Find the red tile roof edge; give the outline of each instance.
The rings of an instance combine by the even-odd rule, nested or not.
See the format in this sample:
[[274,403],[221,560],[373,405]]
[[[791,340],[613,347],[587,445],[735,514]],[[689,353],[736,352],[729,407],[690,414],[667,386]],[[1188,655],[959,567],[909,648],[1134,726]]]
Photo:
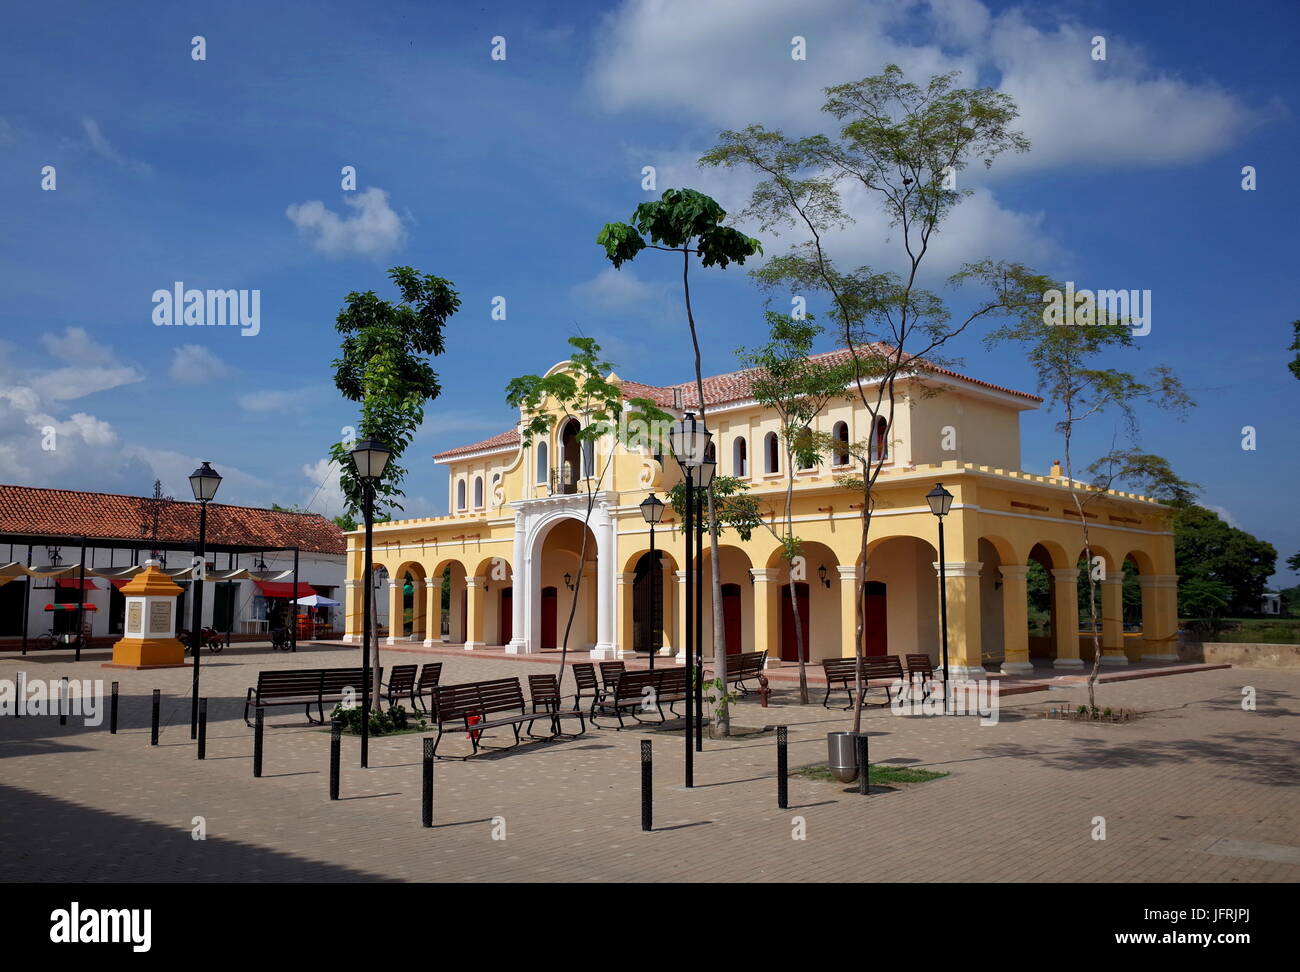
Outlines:
[[[152,497],[41,487],[0,484],[0,533],[57,537],[85,536],[100,539],[140,540],[152,538],[152,530],[142,531],[140,527],[153,518]],[[211,544],[250,545],[265,543],[267,549],[297,547],[303,551],[330,554],[344,554],[347,546],[342,532],[334,523],[320,514],[208,503],[207,538]],[[157,540],[171,542],[192,540],[197,533],[197,503],[181,499],[160,506]]]

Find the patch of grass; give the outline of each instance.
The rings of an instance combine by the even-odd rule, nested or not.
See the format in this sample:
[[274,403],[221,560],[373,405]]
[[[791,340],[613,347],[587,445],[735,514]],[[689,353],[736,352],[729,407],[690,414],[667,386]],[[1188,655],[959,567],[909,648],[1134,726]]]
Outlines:
[[[875,784],[923,783],[949,776],[947,772],[934,771],[917,768],[869,764],[868,783]],[[793,775],[816,780],[831,782],[839,782],[824,763],[800,768],[793,771]]]

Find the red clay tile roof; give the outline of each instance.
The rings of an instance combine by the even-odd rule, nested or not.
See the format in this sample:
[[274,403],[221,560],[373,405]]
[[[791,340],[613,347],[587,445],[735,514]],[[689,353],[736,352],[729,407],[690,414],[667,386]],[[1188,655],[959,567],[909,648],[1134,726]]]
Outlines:
[[[705,406],[717,406],[751,398],[755,369],[749,369],[703,378]],[[674,398],[674,390],[680,390],[684,409],[698,409],[699,401],[695,382],[692,380],[660,388],[629,381],[622,381],[624,391],[631,397],[646,397],[663,406],[672,406]],[[913,358],[918,370],[947,376],[1037,403],[1043,401],[1040,397],[966,376],[918,358]],[[810,360],[823,362],[829,366],[843,363],[851,357],[849,349],[838,349],[810,356]],[[893,350],[885,345],[874,345],[871,349],[877,353],[888,354]]]
[[[749,369],[707,377],[702,382],[706,406],[719,406],[751,398],[755,369]],[[673,407],[676,391],[680,391],[684,409],[699,409],[699,398],[694,380],[667,386],[653,386],[625,379],[619,381],[627,398],[646,398],[665,408]],[[1042,397],[969,377],[919,358],[913,358],[918,370],[955,378],[968,383],[1038,403]],[[482,450],[519,444],[520,435],[512,429],[480,442],[440,452],[433,457],[436,461]],[[851,352],[845,348],[810,356],[812,361],[824,361],[828,366],[842,363],[850,357]],[[870,348],[877,353],[888,354],[893,350],[887,346],[877,344]]]
[[520,442],[520,435],[517,430],[512,429],[478,442],[442,451],[434,455],[435,460],[452,457],[479,451],[516,445]]
[[[140,540],[153,538],[153,509],[156,503],[151,498],[92,492],[0,485],[0,534]],[[299,550],[331,554],[345,554],[346,544],[341,530],[331,521],[318,514],[289,512],[209,503],[205,536],[210,544],[255,546],[269,549],[298,546]],[[158,506],[157,540],[186,542],[196,538],[198,529],[198,507],[195,502],[164,502]]]

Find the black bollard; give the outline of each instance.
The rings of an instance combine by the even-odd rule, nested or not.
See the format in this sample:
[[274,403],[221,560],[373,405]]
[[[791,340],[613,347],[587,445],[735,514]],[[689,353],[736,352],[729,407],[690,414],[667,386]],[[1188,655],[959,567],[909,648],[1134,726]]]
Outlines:
[[69,698],[68,685],[68,678],[65,676],[60,678],[59,689],[60,700],[59,707],[60,726],[66,726],[67,722],[67,714]]
[[778,809],[788,809],[788,728],[780,725],[777,729],[777,761],[778,791]]
[[860,733],[856,738],[857,759],[859,770],[859,794],[864,795],[869,795],[869,774],[868,741],[866,733]]
[[338,800],[340,788],[340,765],[342,722],[336,718],[331,722],[331,735],[329,769],[329,796],[331,800]]
[[259,706],[256,711],[255,728],[253,773],[255,778],[260,778],[262,774],[264,727],[264,719],[265,711],[263,707]]
[[150,746],[157,746],[159,737],[160,703],[160,689],[154,689],[152,693],[151,741]]
[[423,827],[433,827],[434,742],[434,738],[426,736],[423,740],[422,814]]
[[206,736],[207,708],[208,700],[206,697],[199,700],[198,717],[197,752],[197,759],[204,760],[206,756]]
[[110,734],[116,734],[118,723],[119,689],[119,682],[115,681],[111,685],[110,718]]
[[653,771],[652,762],[651,740],[643,739],[640,746],[641,766],[641,829],[646,832],[653,831],[652,784]]

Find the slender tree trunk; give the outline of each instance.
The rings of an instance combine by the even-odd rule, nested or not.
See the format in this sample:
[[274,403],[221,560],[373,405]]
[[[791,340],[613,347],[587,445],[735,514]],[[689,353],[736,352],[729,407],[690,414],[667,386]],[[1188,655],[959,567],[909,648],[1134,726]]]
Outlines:
[[[714,677],[719,680],[719,704],[715,710],[715,734],[725,737],[730,733],[729,705],[722,698],[726,691],[727,662],[724,619],[722,614],[718,530],[715,500],[711,483],[706,493],[708,503],[711,564],[712,617],[714,654]],[[705,421],[706,407],[702,381],[702,366],[700,349],[689,290],[689,249],[683,247],[683,290],[694,355],[694,366],[701,424]],[[701,671],[699,678],[703,679],[703,659],[701,647],[697,645]],[[696,611],[701,610],[701,606],[696,604]]]
[[[1072,473],[1071,444],[1071,413],[1067,405],[1064,439],[1065,472],[1072,499],[1081,524],[1084,543],[1085,577],[1088,585],[1089,621],[1090,633],[1094,650],[1094,659],[1087,683],[1089,711],[1096,710],[1095,686],[1100,670],[1102,654],[1101,634],[1098,628],[1095,587],[1092,576],[1093,565],[1089,530],[1083,505],[1076,490]],[[1077,641],[1077,631],[1069,633]]]
[[[800,702],[805,705],[809,703],[804,642],[793,567],[793,557],[787,556],[789,567],[789,593],[794,624],[799,670],[799,680]],[[785,533],[787,542],[793,539],[793,521],[792,506],[794,471],[793,467],[794,451],[787,442],[786,454],[787,482],[785,505]]]

